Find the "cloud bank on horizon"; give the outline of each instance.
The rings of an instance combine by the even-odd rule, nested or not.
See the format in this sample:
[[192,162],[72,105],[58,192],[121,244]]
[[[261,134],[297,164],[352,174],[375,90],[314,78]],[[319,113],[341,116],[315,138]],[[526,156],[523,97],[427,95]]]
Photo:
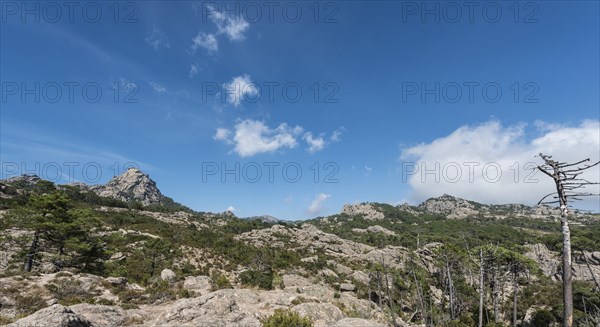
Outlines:
[[[537,121],[534,125],[537,135],[533,137],[526,135],[527,124],[504,126],[496,119],[477,125],[464,125],[448,135],[440,137],[428,143],[424,143],[403,149],[400,158],[404,170],[403,173],[410,187],[410,201],[417,202],[446,193],[480,202],[493,204],[514,203],[536,204],[543,196],[554,190],[554,182],[537,170],[536,166],[543,162],[536,154],[552,155],[555,160],[573,162],[589,158],[592,163],[600,160],[600,120],[586,120],[575,126],[567,126]],[[588,198],[576,206],[599,211],[600,198]],[[600,181],[600,166],[586,172],[584,177],[591,181]],[[589,185],[584,190],[600,195],[600,185]]]

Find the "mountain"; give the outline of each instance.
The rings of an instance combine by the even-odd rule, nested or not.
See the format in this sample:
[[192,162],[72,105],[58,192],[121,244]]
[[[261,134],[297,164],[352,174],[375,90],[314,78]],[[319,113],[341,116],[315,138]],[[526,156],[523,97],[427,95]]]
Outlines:
[[[557,218],[560,214],[559,209],[544,205],[529,206],[522,204],[502,204],[496,205],[479,203],[474,201],[464,199],[450,195],[446,194],[441,196],[430,198],[418,205],[414,206],[404,203],[400,205],[394,206],[387,204],[374,202],[368,203],[347,204],[343,206],[340,214],[346,216],[360,216],[367,220],[377,221],[393,215],[398,215],[402,213],[409,214],[416,216],[425,215],[437,215],[442,216],[447,219],[465,219],[470,217],[493,218],[500,219],[510,217],[523,217],[543,219],[550,218]],[[575,209],[571,212],[575,216],[585,216],[586,214]]]
[[243,218],[243,219],[248,220],[258,220],[262,222],[269,223],[276,223],[281,221],[277,218],[270,215],[262,215],[260,216],[252,216]]
[[159,205],[165,202],[165,198],[157,187],[155,182],[146,174],[136,168],[130,168],[122,174],[113,178],[107,184],[103,185],[92,186],[89,189],[100,196],[112,198],[126,202],[135,201],[139,202],[144,205]]
[[[435,326],[474,326],[479,305],[480,251],[487,253],[484,278],[485,310],[494,313],[494,299],[498,304],[498,320],[505,325],[511,323],[514,293],[518,296],[517,313],[520,326],[553,326],[560,317],[561,257],[560,227],[555,208],[514,204],[488,205],[448,195],[428,199],[418,205],[394,205],[372,202],[345,205],[339,214],[297,222],[283,221],[268,215],[238,218],[232,212],[208,213],[189,210],[163,195],[151,177],[136,169],[131,169],[103,185],[89,186],[83,184],[55,185],[36,176],[22,176],[0,181],[0,324],[58,326],[68,320],[72,326],[201,326],[209,324],[222,326],[260,326],[280,308],[312,319],[314,326],[338,327],[353,326],[391,326],[416,327],[435,320]],[[597,312],[600,320],[600,296],[594,281],[600,273],[600,215],[574,212],[571,217],[573,241],[573,277],[578,325],[584,325],[583,295],[591,321]],[[511,267],[521,267],[523,276],[516,278]],[[33,258],[31,272],[25,272],[24,263]],[[541,318],[552,323],[533,324]]]

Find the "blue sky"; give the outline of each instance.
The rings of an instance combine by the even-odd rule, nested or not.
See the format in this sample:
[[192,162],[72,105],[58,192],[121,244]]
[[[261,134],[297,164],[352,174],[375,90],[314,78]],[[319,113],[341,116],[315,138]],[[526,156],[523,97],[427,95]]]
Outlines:
[[[480,2],[469,18],[469,7],[458,1],[458,10],[444,2],[291,2],[277,2],[270,17],[268,2],[239,2],[146,1],[142,2],[77,2],[71,14],[68,7],[46,7],[44,2],[2,4],[0,58],[2,87],[0,146],[3,179],[13,173],[33,172],[61,183],[75,180],[103,184],[132,161],[155,180],[163,193],[199,211],[233,210],[239,216],[269,214],[289,220],[337,213],[345,203],[366,201],[418,203],[428,197],[449,193],[484,202],[533,202],[553,185],[544,180],[526,184],[527,165],[540,150],[565,159],[600,158],[599,97],[599,2],[534,2],[515,5],[511,2]],[[466,177],[465,162],[478,162],[474,182],[447,176],[456,162]],[[413,164],[438,171],[429,175],[406,170]],[[486,176],[491,168],[501,168],[503,178]],[[221,176],[222,168],[235,169],[237,162],[241,170]],[[596,209],[597,204],[585,203],[583,208]],[[303,175],[295,179],[298,168]]]

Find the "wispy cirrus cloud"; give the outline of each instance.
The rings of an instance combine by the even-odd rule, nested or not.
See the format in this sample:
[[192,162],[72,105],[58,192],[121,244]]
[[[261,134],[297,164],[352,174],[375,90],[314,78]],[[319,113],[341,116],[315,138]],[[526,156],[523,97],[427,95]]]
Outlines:
[[191,50],[196,51],[201,48],[205,49],[210,53],[218,51],[218,42],[214,34],[207,33],[203,32],[199,32],[192,40]]
[[207,8],[209,11],[209,17],[216,26],[217,26],[219,34],[224,34],[232,41],[241,41],[245,39],[245,33],[250,26],[250,24],[240,15],[232,15],[225,12],[220,12],[213,6],[209,4]]
[[166,36],[163,31],[162,31],[158,28],[155,27],[145,38],[145,42],[151,46],[154,50],[157,50],[162,47],[166,48],[170,48],[171,46]]
[[158,93],[166,93],[167,91],[166,87],[165,87],[162,85],[152,81],[150,81],[149,84],[154,91]]

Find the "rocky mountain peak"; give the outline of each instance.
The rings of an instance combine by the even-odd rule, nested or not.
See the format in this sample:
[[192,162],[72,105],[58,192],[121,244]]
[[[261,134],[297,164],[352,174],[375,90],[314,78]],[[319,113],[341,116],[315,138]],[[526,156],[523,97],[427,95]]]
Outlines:
[[23,174],[23,175],[12,177],[5,180],[6,183],[21,183],[29,186],[37,184],[41,179],[41,178],[34,174]]
[[165,198],[157,187],[155,182],[146,174],[136,168],[131,168],[120,175],[113,178],[106,184],[92,187],[91,190],[101,196],[109,197],[124,201],[137,201],[145,205],[150,205],[161,204]]
[[346,215],[353,216],[358,215],[363,217],[368,220],[381,220],[385,218],[384,214],[376,209],[371,203],[362,203],[358,204],[345,204],[342,209],[341,213]]
[[442,196],[431,198],[427,200],[418,206],[420,208],[427,212],[439,214],[447,214],[449,218],[460,218],[479,213],[478,212],[473,203],[461,198],[455,197],[444,193]]

